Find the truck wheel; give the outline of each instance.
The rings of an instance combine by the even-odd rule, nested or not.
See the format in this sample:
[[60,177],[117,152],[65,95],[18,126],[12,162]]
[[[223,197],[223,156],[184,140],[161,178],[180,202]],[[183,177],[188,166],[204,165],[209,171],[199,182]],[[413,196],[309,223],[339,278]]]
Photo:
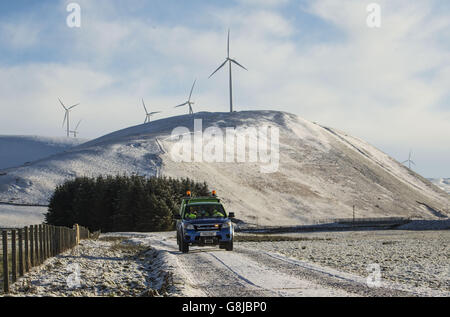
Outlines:
[[228,242],[225,247],[226,251],[233,251],[233,240],[229,242]]
[[182,251],[181,246],[180,239],[178,235],[177,236],[177,243],[179,251]]
[[185,242],[183,241],[185,240],[181,240],[180,247],[181,250],[179,250],[183,253],[188,253],[189,251],[189,244]]

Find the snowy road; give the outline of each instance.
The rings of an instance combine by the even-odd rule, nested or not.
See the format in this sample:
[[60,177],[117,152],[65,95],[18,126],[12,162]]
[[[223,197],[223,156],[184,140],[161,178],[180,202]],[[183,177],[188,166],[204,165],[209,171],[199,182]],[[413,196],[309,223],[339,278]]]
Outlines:
[[145,244],[157,249],[166,254],[166,258],[178,284],[183,289],[182,294],[190,296],[210,296],[215,297],[232,296],[236,297],[247,296],[288,296],[292,297],[311,296],[407,296],[412,294],[397,290],[382,288],[369,288],[363,278],[287,258],[281,255],[256,249],[249,249],[236,243],[234,252],[228,252],[215,247],[197,248],[193,247],[187,255],[178,251],[174,233],[157,233],[141,235],[133,239],[137,242]]
[[[287,248],[295,248],[295,244],[279,242],[273,244],[261,243],[235,243],[235,251],[228,252],[215,247],[197,248],[193,246],[188,254],[179,253],[175,239],[175,231],[166,233],[115,233],[103,235],[97,240],[84,240],[75,248],[48,260],[43,265],[36,267],[11,287],[11,295],[16,296],[161,296],[248,297],[268,297],[287,296],[291,297],[352,296],[450,296],[444,285],[440,290],[413,287],[402,284],[394,284],[385,280],[376,287],[368,287],[367,276],[360,276],[341,271],[346,269],[346,263],[338,269],[320,265],[315,261],[310,261],[284,255]],[[75,288],[69,285],[67,280],[73,277],[74,267],[78,268],[79,285]],[[330,240],[320,240],[331,248],[338,248],[337,242]],[[314,255],[318,258],[320,247],[315,243]],[[326,257],[337,256],[328,250]],[[335,261],[343,262],[338,256]],[[296,248],[304,252],[304,248]]]

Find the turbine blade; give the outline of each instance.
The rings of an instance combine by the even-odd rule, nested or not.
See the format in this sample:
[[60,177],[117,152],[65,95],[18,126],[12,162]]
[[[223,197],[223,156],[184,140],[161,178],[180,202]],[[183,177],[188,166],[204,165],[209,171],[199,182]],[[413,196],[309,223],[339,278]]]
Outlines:
[[63,128],[65,123],[66,122],[67,116],[67,110],[66,110],[64,119],[62,125]]
[[161,113],[161,111],[157,111],[159,112],[152,112],[148,115],[152,115],[156,114]]
[[175,108],[184,106],[188,104],[188,102],[186,102],[180,105],[176,106],[175,107]]
[[63,103],[60,99],[59,97],[58,99],[61,105],[64,109],[64,110],[68,110],[67,109]]
[[73,108],[74,108],[80,104],[79,102],[78,104],[76,104],[72,106],[67,110],[69,110]]
[[223,61],[223,64],[222,64],[208,77],[210,78],[218,71],[228,62],[228,59],[226,59],[224,63]]
[[229,59],[230,55],[230,29],[228,29],[228,35],[227,50],[227,56]]
[[248,69],[243,66],[236,61],[237,60],[230,59],[230,61],[234,63],[244,69],[248,71]]
[[195,80],[192,87],[190,93],[188,101],[189,100],[190,102],[192,95],[196,82],[196,80]]
[[413,161],[409,161],[414,165],[416,165]]
[[148,114],[148,111],[145,104],[144,99],[142,99],[143,106],[145,110],[146,114]]
[[79,126],[82,121],[83,120],[79,120],[79,121],[75,129],[75,132],[77,132]]

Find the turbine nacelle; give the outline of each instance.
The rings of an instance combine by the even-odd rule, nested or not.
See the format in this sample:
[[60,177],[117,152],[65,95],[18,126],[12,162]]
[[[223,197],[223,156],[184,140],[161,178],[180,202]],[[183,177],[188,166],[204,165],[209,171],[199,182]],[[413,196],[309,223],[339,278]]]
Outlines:
[[70,112],[73,108],[77,107],[80,103],[78,103],[69,107],[66,107],[64,103],[62,102],[60,98],[58,98],[59,101],[65,112],[65,114],[62,125],[63,128],[65,124],[67,121],[67,129],[66,127],[67,133],[67,137],[70,137],[71,130],[70,129],[70,120],[69,118]]
[[227,52],[227,56],[225,60],[209,77],[210,78],[228,63],[229,63],[229,81],[230,101],[230,112],[233,112],[233,104],[232,83],[232,64],[234,64],[248,71],[248,69],[235,60],[231,58],[230,57],[230,30],[228,30]]
[[148,111],[145,104],[144,99],[142,99],[143,106],[146,114],[146,118],[145,119],[144,124],[149,123],[151,121],[151,117],[156,114],[161,113],[161,111],[153,112],[148,112]]
[[196,80],[195,80],[192,86],[189,96],[188,101],[185,102],[185,103],[175,106],[175,108],[183,107],[184,106],[188,105],[189,107],[189,113],[190,115],[194,114],[194,112],[192,106],[193,104],[194,106],[195,102],[191,101],[192,95],[196,82]]

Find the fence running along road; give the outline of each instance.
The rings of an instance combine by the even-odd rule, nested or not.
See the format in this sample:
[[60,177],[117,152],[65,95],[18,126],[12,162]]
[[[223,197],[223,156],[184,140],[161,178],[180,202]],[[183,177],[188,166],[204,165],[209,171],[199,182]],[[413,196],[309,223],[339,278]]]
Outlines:
[[0,257],[0,279],[3,284],[3,293],[9,293],[10,284],[15,282],[33,267],[43,264],[46,259],[53,257],[74,247],[78,244],[80,240],[98,237],[99,232],[91,234],[87,228],[76,225],[72,228],[47,225],[43,224],[39,225],[34,225],[18,229],[1,229],[2,239]]

